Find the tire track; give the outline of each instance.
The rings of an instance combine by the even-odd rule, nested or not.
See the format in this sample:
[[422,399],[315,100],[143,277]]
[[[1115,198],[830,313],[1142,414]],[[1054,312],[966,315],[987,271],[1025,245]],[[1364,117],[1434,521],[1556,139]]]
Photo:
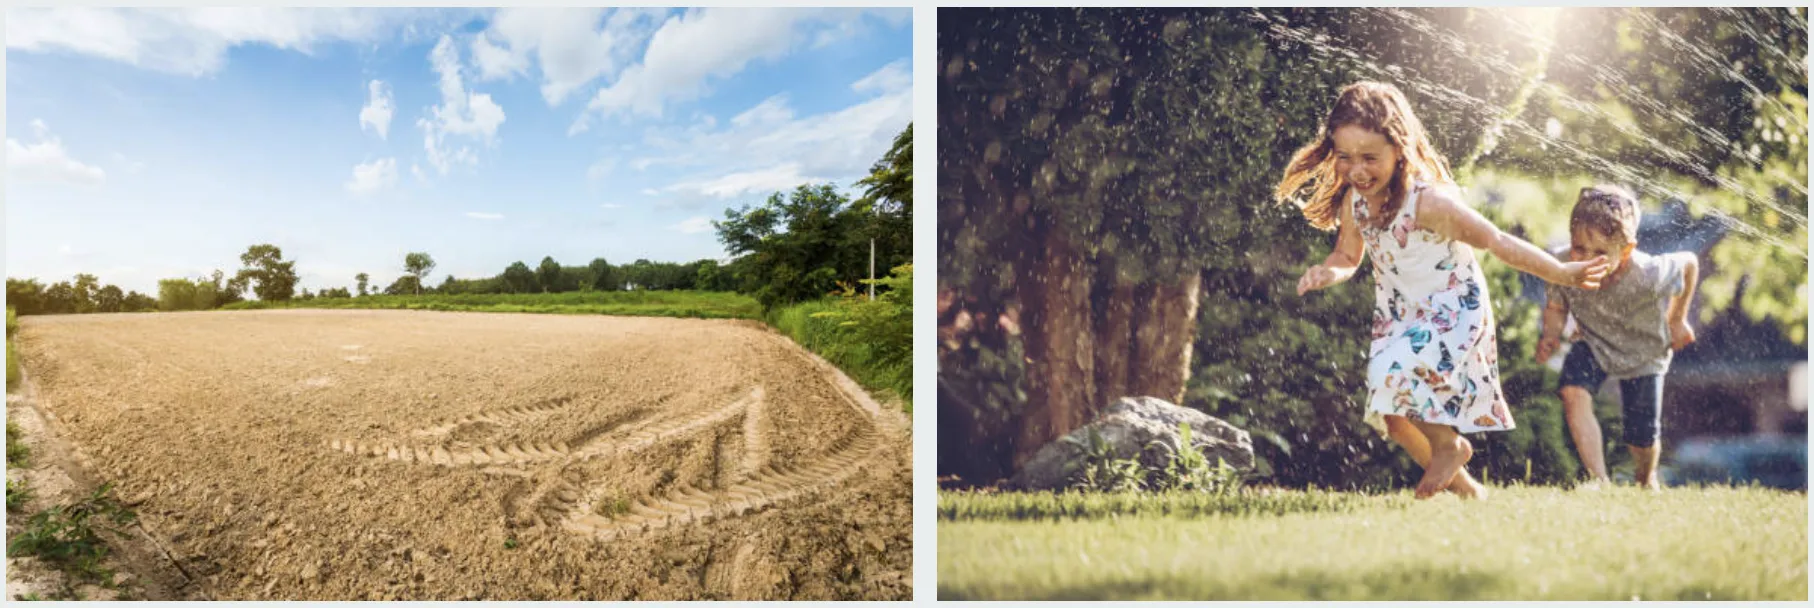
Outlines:
[[[606,541],[626,535],[691,525],[750,514],[778,504],[804,497],[835,486],[861,471],[881,445],[882,433],[878,425],[870,424],[857,433],[840,439],[828,455],[816,461],[793,467],[764,466],[757,474],[729,488],[712,493],[689,485],[659,497],[643,497],[633,502],[627,514],[613,518],[594,513],[595,496],[586,496],[572,504],[559,521],[560,528]],[[590,493],[601,493],[609,488],[596,488]],[[555,509],[541,509],[544,514]]]
[[446,435],[461,426],[482,422],[502,425],[521,422],[561,410],[572,405],[574,399],[570,396],[561,396],[525,406],[520,406],[482,412],[439,424],[410,431],[410,435],[425,437]]
[[[540,463],[558,461],[579,462],[634,453],[659,444],[689,436],[707,428],[730,421],[763,398],[763,390],[759,385],[744,397],[701,416],[690,418],[659,420],[612,434],[627,435],[620,441],[610,441],[604,436],[596,437],[576,447],[565,441],[490,444],[469,448],[450,449],[443,446],[414,446],[390,442],[366,442],[336,439],[328,443],[329,449],[359,456],[380,457],[395,461],[442,466],[485,466]],[[477,421],[505,425],[556,411],[570,404],[571,398],[560,398],[558,403],[546,403],[474,415],[428,429],[454,428]]]

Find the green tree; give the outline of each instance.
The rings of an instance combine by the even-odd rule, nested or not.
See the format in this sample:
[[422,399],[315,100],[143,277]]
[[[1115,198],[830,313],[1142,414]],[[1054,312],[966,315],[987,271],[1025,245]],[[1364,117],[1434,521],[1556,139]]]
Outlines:
[[536,279],[536,274],[522,261],[513,262],[504,272],[502,278],[510,293],[531,293],[539,291]]
[[109,284],[96,291],[95,295],[94,310],[99,312],[108,313],[121,312],[125,303],[125,295],[119,287]]
[[368,295],[369,274],[362,272],[356,275],[355,278],[357,282],[357,295],[361,297]]
[[44,304],[43,300],[45,288],[37,279],[17,279],[7,278],[6,283],[6,306],[13,307],[18,315],[40,314],[44,312]]
[[867,276],[867,248],[859,246],[861,229],[869,221],[863,210],[856,210],[830,185],[801,185],[788,196],[776,192],[761,207],[726,210],[724,219],[713,222],[719,239],[733,255],[751,258],[740,268],[739,284],[767,308],[820,297],[834,291],[841,281],[851,286]]
[[127,312],[135,312],[154,311],[158,309],[158,301],[154,298],[135,291],[129,291],[125,297],[123,305],[123,310]]
[[252,290],[261,301],[286,301],[292,298],[299,278],[294,268],[294,261],[283,261],[280,247],[269,244],[258,244],[250,247],[239,257],[244,266],[235,277],[242,284],[252,283]]
[[68,314],[75,313],[77,304],[75,292],[71,284],[66,281],[52,284],[45,290],[43,299],[44,313],[49,314]]
[[592,289],[600,291],[614,291],[620,288],[621,283],[614,268],[603,258],[596,258],[587,265],[590,271]]
[[406,255],[405,264],[406,271],[416,277],[415,282],[418,294],[425,278],[437,264],[429,254],[422,252],[413,252]]
[[541,262],[537,270],[536,278],[541,291],[547,293],[558,292],[558,282],[561,272],[561,266],[550,256],[546,256]]
[[87,313],[94,312],[96,308],[95,296],[99,286],[98,278],[94,275],[80,273],[75,276],[72,288],[72,296],[75,313]]
[[419,278],[412,274],[405,274],[396,279],[382,291],[386,295],[414,295],[421,293],[421,287]]
[[868,176],[858,181],[856,185],[864,189],[864,194],[854,205],[852,212],[867,218],[861,237],[874,243],[876,258],[876,269],[883,270],[912,262],[912,127],[910,123],[894,140],[890,150],[872,167]]

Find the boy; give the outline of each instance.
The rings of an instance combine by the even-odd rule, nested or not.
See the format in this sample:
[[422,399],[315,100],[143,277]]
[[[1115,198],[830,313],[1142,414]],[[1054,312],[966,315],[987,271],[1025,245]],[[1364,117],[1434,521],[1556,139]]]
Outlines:
[[1592,409],[1592,393],[1609,378],[1619,381],[1625,440],[1635,460],[1635,481],[1648,489],[1658,489],[1657,468],[1660,449],[1660,410],[1663,379],[1673,354],[1696,339],[1686,317],[1698,277],[1698,262],[1691,251],[1654,256],[1635,250],[1639,211],[1634,195],[1617,186],[1596,186],[1582,189],[1570,218],[1571,259],[1583,260],[1602,255],[1615,262],[1597,292],[1552,285],[1536,355],[1539,361],[1547,361],[1560,345],[1565,318],[1572,313],[1583,339],[1570,349],[1563,366],[1559,389],[1567,422],[1593,486],[1608,480],[1600,428]]

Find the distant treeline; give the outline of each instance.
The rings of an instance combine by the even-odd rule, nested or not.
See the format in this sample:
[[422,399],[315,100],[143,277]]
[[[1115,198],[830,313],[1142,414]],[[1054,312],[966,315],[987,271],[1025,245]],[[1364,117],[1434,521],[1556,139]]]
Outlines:
[[[403,261],[403,273],[381,289],[368,273],[358,273],[354,286],[298,290],[297,261],[284,259],[281,247],[269,243],[252,245],[240,256],[241,268],[231,275],[219,269],[207,277],[161,279],[155,297],[101,284],[94,274],[77,274],[73,280],[46,285],[35,279],[7,279],[7,301],[20,315],[217,309],[246,299],[249,292],[265,303],[378,295],[541,294],[624,291],[731,291],[753,296],[766,311],[788,304],[861,291],[872,270],[877,279],[912,261],[912,125],[908,125],[858,185],[865,193],[853,201],[828,184],[801,185],[788,194],[776,193],[760,206],[727,210],[722,221],[713,222],[719,240],[734,257],[726,264],[710,258],[684,263],[639,260],[617,266],[599,257],[582,266],[564,266],[548,255],[535,268],[519,260],[492,277],[463,279],[448,275],[437,285],[428,284],[436,262],[427,252],[408,252]],[[889,283],[877,282],[878,290],[890,290]]]

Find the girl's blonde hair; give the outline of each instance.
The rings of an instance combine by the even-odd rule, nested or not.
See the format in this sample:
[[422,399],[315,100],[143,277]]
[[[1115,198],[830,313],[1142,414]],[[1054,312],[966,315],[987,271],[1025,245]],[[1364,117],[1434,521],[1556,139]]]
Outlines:
[[[1327,231],[1337,227],[1339,206],[1349,197],[1349,185],[1336,172],[1332,134],[1342,126],[1355,125],[1383,135],[1398,152],[1398,164],[1387,186],[1388,198],[1382,211],[1374,218],[1382,225],[1390,222],[1397,212],[1407,189],[1407,178],[1442,184],[1454,183],[1447,162],[1434,148],[1427,133],[1403,94],[1394,85],[1363,80],[1344,87],[1325,121],[1315,143],[1302,147],[1295,153],[1275,191],[1276,199],[1296,204],[1313,227]],[[1316,186],[1308,199],[1297,198],[1299,191],[1313,179]]]

